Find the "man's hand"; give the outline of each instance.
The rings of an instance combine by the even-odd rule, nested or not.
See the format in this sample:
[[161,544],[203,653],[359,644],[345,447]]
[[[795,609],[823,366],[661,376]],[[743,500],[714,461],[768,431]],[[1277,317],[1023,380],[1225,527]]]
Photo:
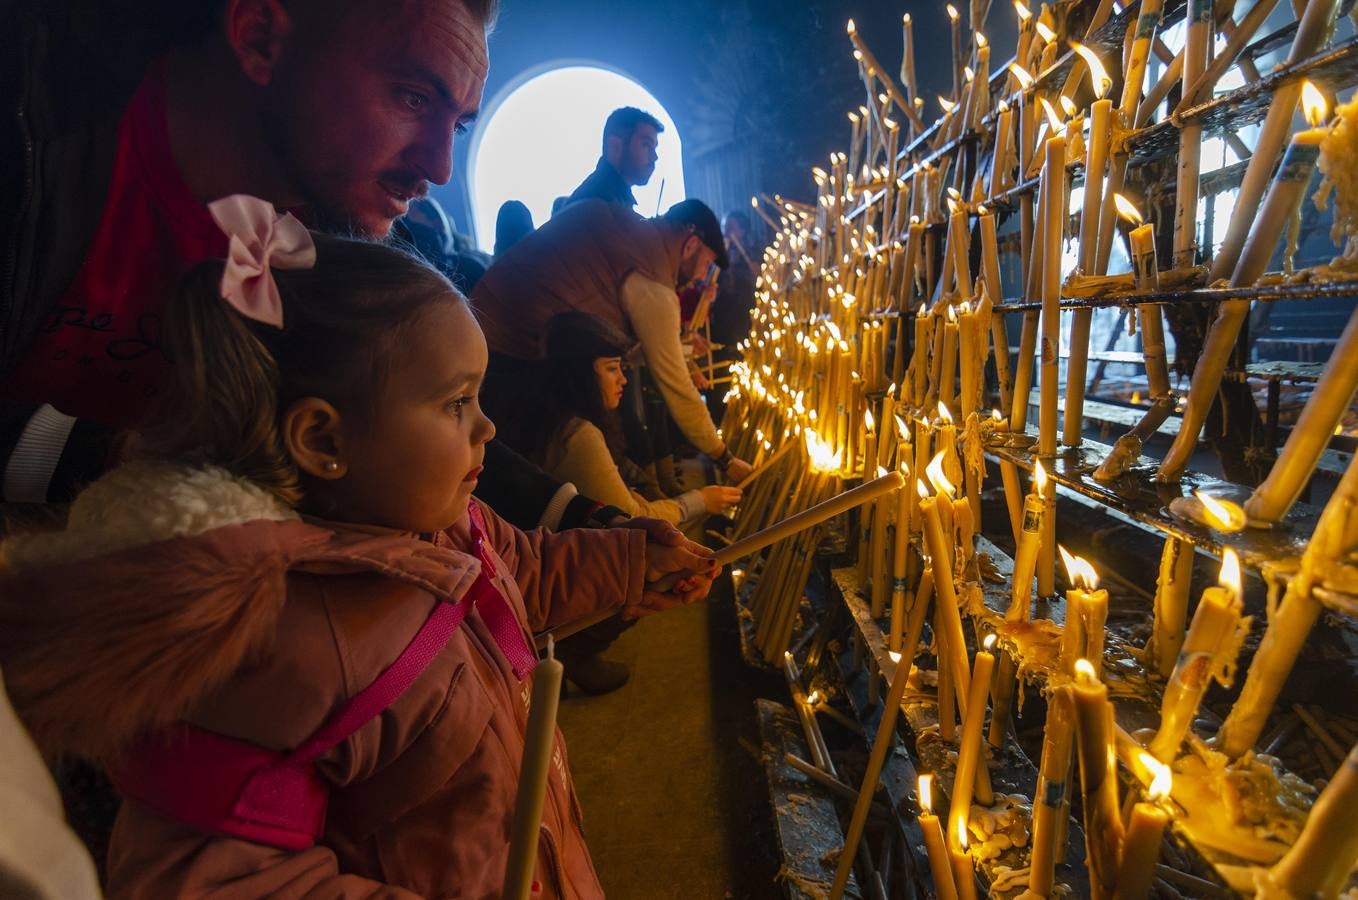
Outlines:
[[701,391],[706,390],[711,386],[702,371],[695,367],[690,369],[690,378],[696,389]]
[[737,457],[733,457],[727,467],[725,473],[727,480],[734,484],[738,484],[753,471],[753,467],[747,462]]
[[690,336],[689,342],[693,349],[694,356],[703,356],[707,354],[711,348],[710,341],[700,332],[694,330]]

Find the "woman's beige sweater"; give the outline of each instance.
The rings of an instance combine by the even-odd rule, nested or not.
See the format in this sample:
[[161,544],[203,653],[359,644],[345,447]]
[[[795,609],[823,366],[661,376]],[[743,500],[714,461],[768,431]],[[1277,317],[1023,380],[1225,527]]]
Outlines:
[[649,501],[627,486],[611,456],[603,432],[595,425],[577,416],[568,421],[546,452],[544,470],[558,479],[572,483],[580,493],[603,503],[615,506],[632,516],[654,517],[678,524],[701,515],[705,509],[701,491],[694,489],[673,498]]

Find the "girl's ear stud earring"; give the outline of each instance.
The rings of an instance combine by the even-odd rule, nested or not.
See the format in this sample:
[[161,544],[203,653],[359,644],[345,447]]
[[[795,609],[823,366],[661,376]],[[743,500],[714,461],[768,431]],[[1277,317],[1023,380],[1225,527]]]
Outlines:
[[327,472],[336,472],[339,470],[340,466],[338,462],[333,460],[324,462],[323,470]]

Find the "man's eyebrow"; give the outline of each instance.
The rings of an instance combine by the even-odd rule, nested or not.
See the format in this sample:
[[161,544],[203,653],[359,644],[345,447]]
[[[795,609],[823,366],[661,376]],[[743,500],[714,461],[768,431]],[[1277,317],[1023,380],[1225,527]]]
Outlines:
[[415,79],[427,83],[445,102],[449,102],[453,99],[451,92],[444,80],[428,67],[406,60],[391,64],[390,68],[394,74]]

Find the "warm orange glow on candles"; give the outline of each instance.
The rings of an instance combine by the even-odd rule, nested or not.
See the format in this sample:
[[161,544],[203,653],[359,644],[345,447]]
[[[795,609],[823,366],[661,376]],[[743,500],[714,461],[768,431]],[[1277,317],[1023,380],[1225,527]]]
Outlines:
[[1101,99],[1105,97],[1113,84],[1113,80],[1106,70],[1098,56],[1088,46],[1072,40],[1070,44],[1073,51],[1082,57],[1089,67],[1096,98]]
[[1114,202],[1117,214],[1130,223],[1138,226],[1142,224],[1144,220],[1142,216],[1136,207],[1120,193],[1114,193]]
[[1039,20],[1036,24],[1035,28],[1039,36],[1043,39],[1044,43],[1050,44],[1055,40],[1056,36],[1054,31],[1044,23]]
[[1058,544],[1058,549],[1062,557],[1068,577],[1073,587],[1081,590],[1092,591],[1097,589],[1099,582],[1099,578],[1095,569],[1090,563],[1081,557],[1072,555],[1062,546]]
[[1033,474],[1033,482],[1035,491],[1040,494],[1045,494],[1047,487],[1048,477],[1040,460],[1035,463]]
[[943,470],[945,453],[941,452],[936,454],[926,469],[926,474],[938,495],[952,499],[956,488],[949,480]]
[[1048,119],[1050,127],[1054,134],[1060,135],[1064,134],[1065,126],[1062,120],[1047,98],[1043,97],[1040,102]]
[[939,104],[942,108],[945,114],[953,112],[957,105],[957,104],[939,95],[937,98]]
[[1019,0],[1013,0],[1013,5],[1021,23],[1025,23],[1032,18],[1032,14],[1029,8]]
[[1236,532],[1241,530],[1246,526],[1247,518],[1243,508],[1233,502],[1226,500],[1218,500],[1205,492],[1195,490],[1195,495],[1202,504],[1208,525],[1214,530],[1224,532]]
[[955,23],[959,18],[960,14],[956,7],[950,3],[946,5],[946,10],[950,20]]
[[1311,81],[1305,80],[1302,85],[1301,98],[1301,104],[1304,116],[1310,125],[1314,127],[1319,125],[1326,119],[1328,112],[1328,104],[1324,96]]
[[1009,70],[1018,80],[1021,88],[1026,90],[1033,83],[1033,77],[1021,66],[1017,63],[1014,63],[1009,66]]
[[1238,557],[1235,551],[1228,547],[1223,550],[1222,562],[1220,568],[1218,581],[1219,585],[1231,592],[1236,598],[1240,598],[1242,593],[1242,583],[1241,570]]

